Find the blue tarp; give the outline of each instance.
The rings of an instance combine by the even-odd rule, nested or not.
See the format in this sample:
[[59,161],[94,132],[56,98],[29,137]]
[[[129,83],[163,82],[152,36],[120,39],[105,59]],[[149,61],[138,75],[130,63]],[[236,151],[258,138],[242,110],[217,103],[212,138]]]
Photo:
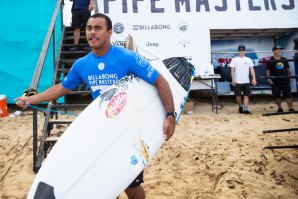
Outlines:
[[[29,88],[40,53],[57,1],[55,0],[41,0],[37,1],[27,0],[23,0],[16,3],[9,1],[1,1],[0,6],[2,9],[1,14],[0,49],[0,56],[1,60],[0,67],[0,94],[6,95],[9,103],[14,103],[14,99],[22,95],[23,91]],[[48,51],[38,90],[39,93],[52,85],[54,69],[53,50],[52,44]],[[61,18],[62,12],[60,12],[56,24],[56,37],[57,49],[58,49],[61,37],[61,25],[62,21]]]

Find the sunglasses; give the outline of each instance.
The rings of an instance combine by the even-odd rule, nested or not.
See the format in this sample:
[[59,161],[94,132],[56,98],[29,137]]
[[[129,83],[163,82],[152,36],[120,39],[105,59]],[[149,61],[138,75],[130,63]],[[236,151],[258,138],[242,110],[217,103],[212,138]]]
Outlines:
[[237,51],[246,51],[244,49],[240,49]]

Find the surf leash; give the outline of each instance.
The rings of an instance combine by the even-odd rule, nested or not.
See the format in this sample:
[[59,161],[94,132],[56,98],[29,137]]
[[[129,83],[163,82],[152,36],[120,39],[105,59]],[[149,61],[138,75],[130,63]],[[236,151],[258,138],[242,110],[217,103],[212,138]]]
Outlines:
[[76,114],[68,112],[60,111],[56,110],[52,110],[48,109],[35,106],[29,104],[25,104],[25,106],[30,107],[30,108],[39,110],[45,112],[56,113],[68,115],[74,116],[78,116],[78,114]]
[[[52,110],[48,109],[35,106],[28,104],[26,104],[24,105],[33,109],[39,110],[45,112],[56,113],[68,115],[74,116],[78,116],[78,114],[71,113],[62,111],[54,110]],[[37,94],[37,89],[35,88],[29,88],[24,91],[22,96],[32,96]]]

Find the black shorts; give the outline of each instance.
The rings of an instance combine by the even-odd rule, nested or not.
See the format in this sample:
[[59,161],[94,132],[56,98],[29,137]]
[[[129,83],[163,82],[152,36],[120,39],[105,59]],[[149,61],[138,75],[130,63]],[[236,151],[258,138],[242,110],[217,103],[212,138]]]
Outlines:
[[234,92],[235,96],[241,96],[243,91],[243,95],[246,96],[251,96],[251,88],[249,83],[244,83],[246,84],[236,84],[236,86],[234,88]]
[[142,183],[144,182],[143,179],[143,170],[134,180],[128,187],[129,188],[133,188],[138,186]]
[[82,28],[80,27],[85,28],[87,23],[87,22],[91,15],[91,12],[86,10],[73,10],[72,13],[72,27],[75,28]]
[[290,84],[273,84],[272,87],[272,95],[273,99],[280,98],[281,98],[281,93],[282,93],[284,98],[290,98],[292,97]]

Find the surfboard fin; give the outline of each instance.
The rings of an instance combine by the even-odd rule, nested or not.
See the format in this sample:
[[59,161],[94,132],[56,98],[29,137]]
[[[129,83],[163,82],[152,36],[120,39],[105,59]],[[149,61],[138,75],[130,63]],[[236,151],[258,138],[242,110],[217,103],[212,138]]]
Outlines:
[[39,182],[39,183],[34,196],[34,199],[56,199],[54,193],[54,187],[51,186],[43,182]]

